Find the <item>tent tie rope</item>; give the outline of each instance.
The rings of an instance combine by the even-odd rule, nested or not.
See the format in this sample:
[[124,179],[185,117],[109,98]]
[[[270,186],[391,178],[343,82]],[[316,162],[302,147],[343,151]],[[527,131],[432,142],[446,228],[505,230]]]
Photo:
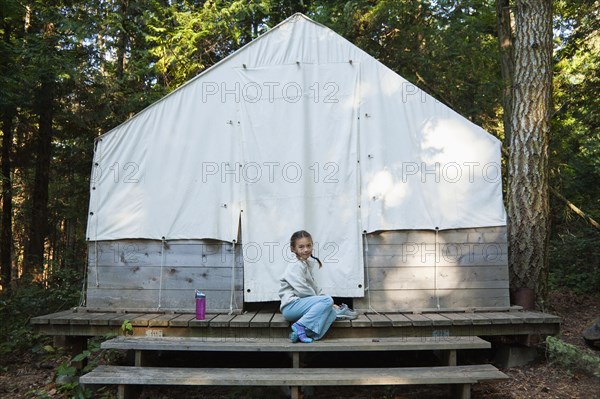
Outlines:
[[434,289],[437,305],[437,309],[439,310],[441,308],[440,303],[440,299],[437,290],[438,289],[437,282],[437,278],[438,252],[439,248],[438,247],[438,241],[439,227],[435,227],[435,252],[434,257],[435,255],[434,262]]
[[166,254],[167,242],[164,236],[162,237],[161,246],[161,261],[160,270],[159,285],[158,306],[158,310],[161,310],[162,305],[161,300],[162,302],[162,291],[163,269],[165,264]]
[[235,240],[232,243],[232,256],[231,277],[230,298],[229,315],[233,314],[234,295],[235,289],[235,261],[236,263],[235,246],[236,243]]
[[365,288],[366,294],[367,292],[368,309],[376,314],[380,313],[374,309],[371,304],[370,285],[370,277],[368,257],[369,246],[368,245],[368,237],[366,231],[363,232],[364,242],[364,254],[365,252],[364,261],[365,265],[366,273],[367,286]]

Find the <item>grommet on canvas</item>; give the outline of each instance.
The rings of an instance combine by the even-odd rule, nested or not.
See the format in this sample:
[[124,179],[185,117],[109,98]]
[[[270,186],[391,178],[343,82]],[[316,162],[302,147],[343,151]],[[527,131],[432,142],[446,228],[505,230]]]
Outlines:
[[243,63],[243,68],[246,69],[247,68],[245,63],[244,65]]
[[353,62],[350,58],[349,63],[351,66],[353,63]]

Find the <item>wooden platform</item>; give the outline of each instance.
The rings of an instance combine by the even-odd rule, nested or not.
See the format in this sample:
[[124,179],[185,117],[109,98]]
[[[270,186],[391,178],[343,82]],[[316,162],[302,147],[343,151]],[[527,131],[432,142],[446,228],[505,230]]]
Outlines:
[[[491,343],[478,337],[470,337],[330,338],[308,344],[292,343],[286,338],[257,338],[248,340],[190,337],[118,337],[102,343],[102,348],[132,350],[136,353],[134,367],[112,366],[101,366],[81,377],[80,383],[90,385],[101,384],[118,385],[119,399],[137,398],[136,386],[151,385],[211,385],[234,386],[290,386],[292,398],[299,398],[299,386],[346,385],[400,385],[423,384],[452,384],[456,389],[456,396],[463,399],[470,397],[470,385],[480,381],[509,378],[492,365],[457,365],[457,351],[491,348]],[[436,351],[443,364],[424,367],[392,367],[348,368],[339,366],[335,368],[301,368],[301,355],[306,353],[353,351]],[[196,368],[166,367],[163,362],[159,368],[147,361],[147,354],[152,351],[169,352],[277,352],[292,354],[291,367],[230,368],[226,367],[214,368],[208,367]]]
[[458,386],[456,397],[463,399],[470,399],[470,385],[485,380],[507,379],[508,377],[491,365],[466,365],[468,366],[401,368],[355,368],[351,369],[335,368],[286,369],[282,368],[241,369],[237,368],[198,369],[190,368],[181,368],[141,367],[101,366],[80,378],[80,383],[85,385],[98,384],[119,384],[119,399],[126,399],[136,395],[126,389],[132,385],[180,385],[189,386],[210,385],[233,386],[292,386],[292,398],[299,398],[297,388],[301,386],[389,385],[453,384]]
[[[259,337],[287,337],[290,325],[276,309],[266,309],[230,315],[225,313],[207,315],[206,320],[196,320],[194,314],[187,313],[131,312],[92,311],[84,307],[36,317],[30,320],[36,332],[46,335],[61,336],[77,336],[84,337],[105,335],[112,332],[122,336],[121,326],[126,319],[131,323],[134,336],[228,337],[248,338]],[[522,311],[518,306],[502,310],[482,309],[475,311],[456,311],[416,313],[372,313],[360,314],[356,320],[335,322],[326,337],[331,338],[465,336],[554,335],[559,332],[561,319],[557,316],[535,311]]]

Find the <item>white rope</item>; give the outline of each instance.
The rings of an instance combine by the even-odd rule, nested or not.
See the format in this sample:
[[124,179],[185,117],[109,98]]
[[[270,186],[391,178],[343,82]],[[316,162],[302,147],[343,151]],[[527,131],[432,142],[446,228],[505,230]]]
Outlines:
[[[96,287],[99,287],[99,275],[98,271],[99,261],[98,241],[94,239],[94,249],[95,255],[94,253],[95,261],[94,259],[95,279],[95,283]],[[97,238],[97,233],[96,236]]]
[[167,243],[165,237],[162,237],[161,246],[161,253],[162,251],[161,258],[160,272],[159,285],[158,308],[158,310],[160,310],[162,305],[161,300],[162,302],[162,289],[163,269],[165,264]]
[[231,283],[230,300],[229,315],[233,314],[234,295],[235,289],[235,261],[236,263],[235,247],[236,241],[235,243],[235,239],[232,243],[232,257],[233,257],[231,269]]
[[371,303],[370,284],[370,274],[369,263],[368,259],[369,255],[368,235],[367,235],[366,231],[363,231],[364,243],[364,251],[365,255],[364,258],[366,278],[367,282],[367,287],[364,289],[367,293],[368,309],[372,312],[379,315],[380,313],[373,308]]
[[[97,235],[98,225],[98,216],[97,212],[98,208],[98,204],[100,193],[98,189],[98,181],[93,181],[93,190],[96,190],[94,209],[95,214],[94,233],[94,253],[95,259],[94,263],[95,273],[95,286],[99,288],[99,275],[98,268],[99,262],[98,258],[99,256]],[[102,171],[100,168],[100,176],[97,175],[98,170],[101,166],[100,165],[102,158],[102,144],[102,139],[98,138],[96,144],[97,144],[94,149],[94,162],[98,164],[94,166],[93,172],[94,174],[93,179],[100,179]],[[100,157],[96,158],[96,153],[97,151]]]
[[438,252],[439,248],[438,247],[438,239],[439,227],[435,227],[435,250],[434,257],[435,255],[434,268],[434,290],[437,303],[437,307],[438,311],[441,308],[440,303],[440,299],[437,290],[438,286],[437,285],[437,276]]

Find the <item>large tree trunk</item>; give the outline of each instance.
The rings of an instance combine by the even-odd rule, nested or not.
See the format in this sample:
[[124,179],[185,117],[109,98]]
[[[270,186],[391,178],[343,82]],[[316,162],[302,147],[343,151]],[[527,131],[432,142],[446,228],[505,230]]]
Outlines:
[[[13,146],[13,133],[14,125],[13,121],[16,114],[16,109],[14,105],[4,103],[0,110],[2,134],[1,169],[2,210],[0,240],[0,284],[3,290],[9,290],[12,278],[12,253],[13,249],[12,232],[12,175],[11,154]],[[4,76],[10,76],[9,71],[11,67],[9,54],[2,52],[0,64],[0,73]],[[4,33],[3,40],[5,44],[5,48],[9,48],[11,40],[11,27],[7,24],[3,24]]]
[[513,107],[511,113],[511,132],[509,165],[508,202],[509,263],[511,275],[511,285],[512,289],[527,288],[534,289],[539,298],[546,295],[548,266],[549,208],[548,168],[548,149],[551,113],[552,75],[552,0],[517,0],[515,9],[514,76]]
[[512,91],[514,70],[513,59],[513,29],[511,17],[510,0],[496,0],[497,24],[500,53],[500,59],[501,73],[503,85],[502,99],[503,105],[504,144],[506,146],[510,145],[511,135],[511,125],[510,120],[512,112]]
[[42,81],[37,97],[37,103],[39,118],[39,126],[35,149],[36,157],[34,182],[31,205],[32,209],[28,235],[28,243],[25,249],[23,274],[28,278],[43,270],[44,250],[45,239],[48,233],[48,203],[49,175],[51,155],[52,126],[53,120],[54,86],[52,74],[43,74]]
[[12,277],[12,198],[11,149],[12,150],[14,109],[4,109],[2,115],[2,130],[3,134],[2,143],[2,159],[1,163],[2,179],[2,211],[0,241],[0,280],[3,290],[9,289]]

